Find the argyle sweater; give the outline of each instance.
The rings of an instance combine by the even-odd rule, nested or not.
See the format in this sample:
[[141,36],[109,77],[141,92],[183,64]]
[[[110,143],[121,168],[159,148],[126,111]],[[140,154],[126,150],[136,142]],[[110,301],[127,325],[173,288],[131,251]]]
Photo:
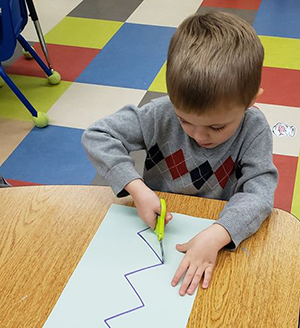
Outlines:
[[[232,242],[229,248],[235,249],[242,241],[256,232],[264,220],[272,212],[274,194],[277,184],[277,171],[272,160],[272,136],[270,128],[262,112],[256,108],[249,108],[234,135],[225,142],[212,149],[208,149],[201,147],[183,131],[179,121],[174,112],[173,106],[168,97],[161,97],[140,108],[129,105],[112,115],[100,120],[88,128],[83,134],[82,142],[99,175],[105,178],[112,188],[116,195],[121,197],[129,194],[123,188],[132,180],[141,178],[147,186],[153,190],[198,196],[229,201],[225,206],[217,222],[225,228],[231,236]],[[144,169],[143,178],[137,172],[129,152],[145,149],[147,153]]]

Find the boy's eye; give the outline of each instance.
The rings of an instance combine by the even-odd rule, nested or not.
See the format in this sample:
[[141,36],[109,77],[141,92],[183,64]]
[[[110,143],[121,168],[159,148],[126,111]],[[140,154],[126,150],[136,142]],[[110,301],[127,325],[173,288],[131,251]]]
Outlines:
[[180,119],[181,123],[184,124],[190,124],[190,123],[182,119]]
[[216,131],[220,131],[224,129],[226,127],[224,126],[216,128],[215,127],[211,127],[212,129],[212,130]]

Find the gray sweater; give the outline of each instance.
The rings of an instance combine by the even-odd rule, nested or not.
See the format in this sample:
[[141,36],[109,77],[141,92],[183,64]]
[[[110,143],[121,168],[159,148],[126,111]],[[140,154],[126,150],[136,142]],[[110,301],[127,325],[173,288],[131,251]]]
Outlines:
[[[114,114],[100,120],[88,128],[83,134],[82,141],[87,152],[99,175],[105,178],[117,196],[123,196],[128,195],[124,188],[131,180],[142,178],[147,186],[154,190],[192,195],[229,201],[221,213],[218,221],[229,233],[233,243],[228,247],[234,249],[245,239],[255,233],[272,210],[273,206],[274,193],[277,185],[278,174],[272,160],[272,136],[270,128],[262,112],[256,108],[249,108],[246,112],[245,116],[235,134],[225,142],[214,148],[210,149],[202,148],[184,132],[174,112],[173,106],[168,97],[161,97],[140,108],[133,106],[126,106]],[[147,153],[143,177],[137,173],[130,152],[145,149]]]

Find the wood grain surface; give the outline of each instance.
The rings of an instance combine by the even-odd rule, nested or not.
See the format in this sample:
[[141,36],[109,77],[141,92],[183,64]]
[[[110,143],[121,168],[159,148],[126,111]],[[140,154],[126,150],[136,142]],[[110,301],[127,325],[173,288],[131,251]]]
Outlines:
[[[0,189],[0,328],[41,328],[58,299],[63,289],[102,221],[108,209],[112,203],[134,206],[131,197],[117,199],[108,187],[79,186],[35,186],[31,187],[10,188]],[[237,328],[241,327],[258,328],[297,328],[300,294],[300,222],[290,214],[280,210],[274,210],[273,214],[266,220],[258,233],[242,243],[236,252],[221,251],[218,260],[210,287],[206,290],[199,289],[189,320],[187,328]],[[158,193],[166,199],[169,211],[213,219],[217,219],[225,203],[220,201],[170,194]]]

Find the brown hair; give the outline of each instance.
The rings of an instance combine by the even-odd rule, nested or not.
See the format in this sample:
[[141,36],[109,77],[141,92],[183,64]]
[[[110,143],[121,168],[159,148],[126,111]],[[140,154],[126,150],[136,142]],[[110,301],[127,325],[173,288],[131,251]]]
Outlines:
[[171,100],[175,107],[186,112],[200,114],[221,104],[242,105],[247,108],[258,91],[260,85],[264,51],[261,42],[252,26],[242,19],[234,15],[220,12],[211,12],[204,15],[196,14],[184,20],[180,25],[171,40],[168,53],[166,80],[168,92]]

